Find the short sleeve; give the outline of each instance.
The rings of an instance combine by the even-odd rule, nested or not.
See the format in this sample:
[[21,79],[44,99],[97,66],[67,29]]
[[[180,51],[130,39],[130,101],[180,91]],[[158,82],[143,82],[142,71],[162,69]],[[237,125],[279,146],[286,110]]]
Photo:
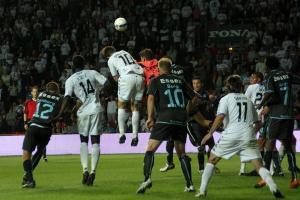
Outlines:
[[217,111],[217,115],[227,115],[228,111],[227,99],[226,96],[222,98],[221,99],[219,103]]
[[108,61],[108,66],[112,75],[113,76],[119,75],[118,74],[117,70],[113,62],[113,57],[111,57]]
[[99,73],[100,72],[94,71],[95,75],[95,78],[100,85],[104,85],[107,80],[108,79]]
[[24,114],[28,114],[28,102],[30,101],[26,101],[24,107],[24,111],[23,109]]
[[268,77],[265,83],[265,93],[273,93],[274,91],[274,85],[273,76],[269,76],[271,77]]
[[67,80],[65,84],[65,95],[63,96],[72,96],[74,88],[73,90],[73,86],[74,87],[71,79],[70,78],[68,79]]
[[252,85],[249,85],[245,93],[245,95],[249,98],[253,97],[252,96]]
[[155,95],[156,94],[158,89],[157,84],[157,80],[158,79],[155,78],[151,79],[148,89],[147,94],[148,95]]

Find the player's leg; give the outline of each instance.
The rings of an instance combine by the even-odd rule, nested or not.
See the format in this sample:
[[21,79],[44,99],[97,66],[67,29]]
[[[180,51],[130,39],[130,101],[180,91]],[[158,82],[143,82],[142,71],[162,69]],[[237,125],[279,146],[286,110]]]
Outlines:
[[125,143],[126,139],[125,133],[126,129],[126,121],[127,121],[129,116],[128,107],[128,102],[122,101],[124,100],[119,99],[118,102],[118,124],[120,136],[119,143],[121,144]]
[[138,194],[143,193],[148,189],[152,187],[151,175],[153,166],[154,164],[154,154],[159,146],[160,146],[161,142],[169,138],[171,129],[169,125],[156,123],[153,128],[151,132],[150,137],[144,158],[143,173],[144,171],[144,181],[139,187],[137,191]]
[[182,170],[186,183],[185,192],[194,192],[195,190],[193,185],[191,169],[191,158],[186,155],[185,150],[185,140],[184,142],[180,140],[175,140],[174,145],[175,143],[175,147],[177,154],[178,155]]
[[88,186],[92,186],[94,182],[96,175],[96,171],[98,164],[100,156],[100,135],[91,135],[92,150],[91,155],[91,173],[89,175],[88,179],[86,183]]
[[161,172],[165,172],[167,171],[175,168],[175,165],[173,161],[173,155],[174,145],[174,141],[170,138],[166,143],[167,158],[167,162],[165,166],[161,168],[160,169]]
[[202,175],[200,189],[199,188],[199,193],[196,194],[196,197],[206,196],[208,185],[213,175],[214,170],[215,166],[215,165],[222,159],[213,153],[215,152],[211,152],[207,163],[205,167]]
[[90,116],[89,124],[90,122],[89,130],[89,134],[91,138],[92,149],[91,154],[91,171],[89,175],[89,177],[86,184],[90,186],[93,185],[96,175],[96,171],[98,164],[100,156],[100,134],[102,130],[102,128],[104,116],[102,112],[95,114]]
[[[295,154],[296,152],[296,146],[297,140],[295,136],[294,135],[293,133],[292,137],[291,141],[292,139],[291,145],[292,143],[292,149],[294,153]],[[298,166],[297,165],[296,159],[297,160],[295,155],[295,162],[296,171],[299,173],[300,173],[300,170]]]
[[289,187],[292,188],[296,188],[299,186],[299,182],[297,178],[296,161],[295,154],[292,147],[293,143],[293,134],[294,124],[294,120],[282,120],[281,133],[278,137],[282,142],[282,143],[284,146],[285,152],[287,156],[288,160],[289,168],[291,172],[291,181]]
[[275,146],[272,153],[272,158],[274,165],[274,172],[273,176],[284,176],[284,174],[281,167],[279,152],[277,150],[276,146]]
[[81,143],[80,144],[80,158],[81,164],[83,171],[83,173],[82,184],[86,184],[89,176],[88,165],[88,156],[89,158],[88,151],[88,136],[86,136],[82,134],[80,134],[80,139]]
[[157,149],[161,143],[161,141],[154,139],[149,139],[149,140],[145,155],[144,156],[144,163],[143,168],[144,180],[142,184],[139,187],[137,191],[137,194],[145,193],[146,189],[150,189],[152,186],[151,176],[153,167],[154,165],[154,154]]
[[142,76],[138,75],[133,75],[134,84],[132,88],[131,89],[131,98],[130,98],[132,101],[131,105],[132,117],[132,139],[131,146],[137,146],[138,142],[138,136],[140,117],[140,113],[141,109],[142,101],[144,90],[144,79]]
[[283,198],[283,196],[279,190],[278,190],[277,186],[272,177],[270,172],[265,168],[264,168],[262,164],[262,160],[257,158],[252,160],[251,161],[261,178],[265,181],[273,195],[277,198]]
[[120,77],[118,83],[118,124],[120,136],[119,141],[120,145],[121,144],[125,143],[126,139],[125,133],[126,131],[126,123],[129,117],[129,113],[132,87],[132,80],[127,76],[123,77]]
[[38,144],[37,149],[33,156],[32,157],[32,170],[34,170],[37,166],[39,162],[43,155],[44,151],[44,149],[47,147],[39,145]]
[[137,146],[138,142],[138,135],[139,127],[140,113],[141,101],[133,101],[132,103],[131,101],[132,118],[132,139],[131,146]]
[[25,135],[23,143],[23,148],[22,146],[23,152],[22,158],[23,162],[23,168],[25,173],[23,177],[22,186],[24,188],[34,188],[35,186],[35,182],[33,176],[32,162],[31,158],[31,154],[35,148],[37,144],[36,134],[37,130],[38,132],[37,127],[30,126]]
[[44,148],[43,154],[43,158],[45,162],[48,162],[47,155],[47,148]]
[[90,121],[90,116],[78,116],[77,121],[78,131],[80,135],[80,159],[82,167],[83,173],[82,184],[86,184],[88,179],[89,174],[88,169],[88,143],[89,137],[88,139],[90,127],[91,126]]
[[[202,140],[204,136],[207,131],[208,130],[201,127],[199,122],[195,120],[191,120],[187,122],[187,132],[190,140],[192,144],[196,147],[197,147],[198,153],[197,155],[198,161],[199,172],[202,172],[204,169],[205,151],[205,146],[200,146]],[[201,114],[200,116],[202,116]],[[204,120],[204,117],[203,118]]]
[[299,182],[297,178],[297,174],[296,163],[295,153],[293,152],[291,143],[291,139],[285,139],[287,140],[282,140],[282,144],[284,145],[285,153],[287,155],[288,161],[289,169],[291,173],[291,181],[289,187],[292,188],[297,188],[299,186]]
[[[215,142],[213,136],[211,139],[207,141],[206,145],[208,146],[207,155],[207,161],[209,159],[210,155],[210,154],[212,150],[215,145]],[[216,172],[217,174],[221,172],[219,168],[215,166],[214,170],[215,174]]]

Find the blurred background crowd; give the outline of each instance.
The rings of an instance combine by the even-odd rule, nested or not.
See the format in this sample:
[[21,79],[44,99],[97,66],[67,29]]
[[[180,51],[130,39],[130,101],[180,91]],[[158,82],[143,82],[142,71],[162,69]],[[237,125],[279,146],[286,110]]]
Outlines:
[[[30,98],[30,88],[37,84],[42,91],[47,81],[54,80],[59,82],[63,93],[65,80],[78,69],[73,68],[71,60],[74,55],[83,55],[87,61],[86,67],[100,71],[104,76],[110,76],[106,61],[99,53],[100,49],[108,44],[112,44],[118,49],[124,49],[129,52],[139,61],[139,51],[145,48],[151,48],[157,59],[165,55],[170,56],[175,63],[191,71],[202,79],[205,89],[218,95],[223,87],[223,82],[228,75],[233,73],[240,74],[245,84],[249,84],[249,75],[255,71],[265,73],[266,68],[264,63],[267,55],[274,55],[278,57],[282,68],[293,73],[300,74],[300,2],[296,0],[151,0],[12,0],[0,0],[0,134],[19,131],[23,132],[23,108],[25,100]],[[116,119],[117,111],[115,90],[110,97],[103,99],[106,110],[107,125],[106,132],[116,132]],[[69,117],[57,125],[57,132],[74,132],[76,126],[74,120]],[[112,22],[119,16],[125,17],[128,22],[128,30],[124,32],[116,32]],[[145,131],[144,118],[141,118],[141,131]],[[295,106],[300,108],[300,102],[296,99]]]

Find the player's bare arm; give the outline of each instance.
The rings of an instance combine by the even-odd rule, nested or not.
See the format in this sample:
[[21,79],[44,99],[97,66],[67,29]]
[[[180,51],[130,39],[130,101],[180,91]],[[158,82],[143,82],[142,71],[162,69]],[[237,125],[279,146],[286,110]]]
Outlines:
[[147,102],[147,106],[148,118],[146,124],[149,129],[151,129],[153,127],[154,123],[154,116],[153,118],[154,114],[154,96],[150,94],[148,97]]
[[208,133],[203,139],[201,142],[201,145],[207,144],[205,143],[212,137],[214,132],[220,127],[225,117],[225,115],[221,114],[219,116],[218,114],[213,123],[213,124]]

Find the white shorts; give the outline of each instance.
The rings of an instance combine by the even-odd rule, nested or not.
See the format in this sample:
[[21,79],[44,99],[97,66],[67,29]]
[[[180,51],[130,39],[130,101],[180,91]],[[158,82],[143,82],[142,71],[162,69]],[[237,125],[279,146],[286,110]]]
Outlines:
[[217,156],[225,159],[229,159],[233,156],[235,155],[239,155],[240,157],[241,162],[248,162],[252,160],[261,158],[261,155],[259,151],[257,140],[240,140],[228,139],[220,137],[222,138],[216,143],[211,152],[212,153]]
[[96,114],[83,116],[78,116],[77,122],[78,130],[79,134],[86,137],[90,135],[100,135],[102,130],[103,121],[104,117],[103,116],[103,112],[101,112]]
[[130,101],[141,101],[143,96],[144,88],[144,77],[140,75],[133,74],[129,74],[127,75],[123,75],[119,78],[118,83],[118,99],[125,102]]

